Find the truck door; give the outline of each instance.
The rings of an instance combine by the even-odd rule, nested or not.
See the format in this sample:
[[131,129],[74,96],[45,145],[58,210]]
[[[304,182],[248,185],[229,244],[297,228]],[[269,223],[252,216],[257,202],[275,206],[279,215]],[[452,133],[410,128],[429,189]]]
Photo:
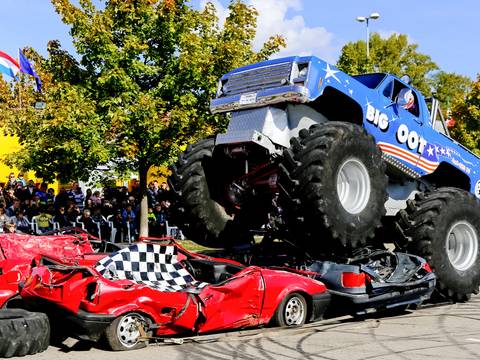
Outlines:
[[384,111],[388,119],[388,127],[384,134],[383,139],[377,143],[384,153],[390,157],[393,162],[398,161],[402,162],[397,166],[406,172],[412,170],[421,175],[430,172],[429,161],[423,157],[427,152],[427,142],[424,137],[424,125],[417,93],[412,89],[396,79],[393,79],[384,85],[383,89],[380,90],[383,97]]

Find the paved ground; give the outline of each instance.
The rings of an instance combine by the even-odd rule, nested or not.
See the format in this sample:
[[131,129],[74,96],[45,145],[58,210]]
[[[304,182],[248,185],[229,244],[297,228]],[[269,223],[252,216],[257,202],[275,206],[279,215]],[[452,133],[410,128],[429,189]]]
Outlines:
[[197,360],[210,359],[220,360],[225,359],[273,360],[282,359],[343,359],[354,360],[377,359],[480,359],[480,295],[467,303],[425,308],[397,316],[378,318],[369,318],[363,321],[353,320],[349,317],[334,319],[293,329],[269,329],[235,332],[206,337],[197,337],[195,342],[186,342],[181,345],[151,345],[145,349],[129,352],[110,352],[91,347],[88,343],[83,343],[68,339],[64,348],[51,347],[44,353],[22,358],[38,360],[72,359],[85,360],[97,359],[106,360],[112,359],[145,360],[193,359]]

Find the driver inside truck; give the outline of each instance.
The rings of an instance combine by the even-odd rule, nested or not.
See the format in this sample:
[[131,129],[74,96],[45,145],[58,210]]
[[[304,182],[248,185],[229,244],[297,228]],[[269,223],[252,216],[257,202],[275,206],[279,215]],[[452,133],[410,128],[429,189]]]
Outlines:
[[402,88],[399,92],[396,98],[396,102],[399,106],[413,114],[416,115],[416,112],[415,97],[412,90],[408,88]]

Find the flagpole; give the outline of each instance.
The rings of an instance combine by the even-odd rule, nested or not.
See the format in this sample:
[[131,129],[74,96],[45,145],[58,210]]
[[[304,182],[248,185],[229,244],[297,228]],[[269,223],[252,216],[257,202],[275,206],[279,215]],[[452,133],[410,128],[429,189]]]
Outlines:
[[19,102],[19,109],[22,109],[22,86],[21,81],[18,82],[19,86],[18,90]]
[[[20,71],[18,77],[19,80],[17,80],[18,82],[19,87],[18,88],[19,105],[19,109],[22,109],[22,86],[20,76]],[[18,59],[20,63],[20,47],[18,50]]]

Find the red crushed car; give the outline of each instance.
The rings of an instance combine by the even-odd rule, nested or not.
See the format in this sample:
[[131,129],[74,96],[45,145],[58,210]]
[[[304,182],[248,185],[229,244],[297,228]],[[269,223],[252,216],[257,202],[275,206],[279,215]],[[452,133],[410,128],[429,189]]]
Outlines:
[[137,243],[103,258],[92,266],[66,265],[45,257],[39,260],[20,293],[26,301],[41,307],[43,311],[52,311],[65,318],[73,334],[82,339],[97,340],[104,335],[113,350],[129,350],[145,346],[145,340],[151,336],[169,336],[195,334],[272,324],[282,326],[298,325],[321,318],[330,300],[330,295],[323,283],[307,276],[307,272],[296,273],[292,271],[246,266],[232,260],[213,258],[189,252],[171,240],[166,243]]
[[24,234],[10,233],[0,234],[0,308],[4,307],[8,301],[15,297],[18,293],[18,287],[19,283],[25,280],[30,274],[32,259],[39,255],[51,256],[67,263],[75,262],[76,259],[83,258],[85,254],[96,252],[95,251],[86,233],[74,235],[52,235],[40,236]]

